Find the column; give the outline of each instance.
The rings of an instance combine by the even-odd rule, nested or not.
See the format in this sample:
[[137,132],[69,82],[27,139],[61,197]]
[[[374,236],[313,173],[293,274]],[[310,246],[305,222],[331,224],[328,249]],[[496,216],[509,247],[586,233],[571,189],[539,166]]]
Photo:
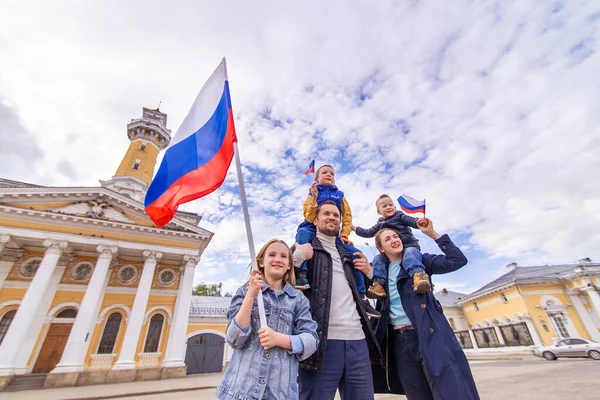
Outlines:
[[16,249],[7,247],[7,244],[11,241],[11,237],[8,235],[2,235],[0,238],[0,288],[1,290],[8,275],[14,263],[20,259],[23,255],[24,251],[20,249]]
[[[46,290],[43,295],[39,306],[36,312],[33,316],[28,331],[23,334],[24,338],[21,347],[18,351],[14,364],[14,374],[30,374],[37,359],[38,358],[34,356],[30,364],[30,359],[34,350],[40,349],[43,343],[37,343],[40,333],[47,322],[48,314],[52,303],[65,270],[70,259],[63,254],[51,277]],[[39,346],[36,348],[36,342]]]
[[524,322],[525,322],[533,342],[534,346],[539,347],[539,346],[543,346],[543,343],[535,325],[531,317],[526,316],[522,318]]
[[199,261],[199,257],[193,257],[185,255],[184,258],[184,264],[179,286],[172,323],[170,329],[165,357],[162,364],[163,367],[181,367],[185,366],[186,337],[188,324],[193,283],[195,268]]
[[44,246],[48,247],[40,265],[26,293],[11,325],[0,347],[0,375],[10,375],[14,373],[14,365],[17,354],[25,338],[24,333],[28,331],[35,315],[41,303],[44,294],[60,258],[63,252],[67,247],[68,243],[65,241],[48,240],[44,241]]
[[500,346],[506,346],[506,343],[501,331],[501,330],[498,324],[493,324],[494,329],[496,333]]
[[579,318],[588,332],[591,339],[595,341],[600,342],[600,332],[596,326],[590,315],[579,297],[579,290],[576,290],[572,293],[568,293],[570,301]]
[[111,262],[118,249],[114,246],[104,246],[101,245],[96,248],[100,254],[88,285],[79,310],[59,364],[50,373],[80,372],[84,370],[84,362],[93,332],[97,316],[99,304],[101,303],[104,295],[106,285],[105,284]]
[[472,342],[473,348],[473,350],[477,350],[479,349],[478,344],[476,340],[475,336],[472,329],[469,328],[468,331],[468,333]]
[[588,296],[593,307],[594,311],[599,318],[600,318],[600,294],[595,290],[594,286],[589,286],[585,288],[580,289],[585,292],[586,292]]
[[1,235],[0,238],[0,256],[4,248],[11,238],[9,235]]
[[162,256],[161,252],[146,251],[142,252],[145,258],[142,274],[136,294],[127,327],[122,347],[117,361],[112,369],[131,369],[135,368],[135,363],[134,359],[140,337],[142,326],[156,266],[158,261]]

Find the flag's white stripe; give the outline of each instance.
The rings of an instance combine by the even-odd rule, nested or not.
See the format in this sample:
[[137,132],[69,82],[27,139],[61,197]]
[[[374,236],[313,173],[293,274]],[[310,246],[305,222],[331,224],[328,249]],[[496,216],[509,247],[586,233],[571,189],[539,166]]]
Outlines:
[[213,115],[222,97],[227,76],[226,71],[225,58],[206,82],[200,91],[191,108],[188,114],[181,124],[171,142],[169,148],[185,139],[200,129]]
[[422,200],[417,200],[407,195],[402,195],[402,196],[411,206],[415,207],[419,207],[425,204],[426,203]]

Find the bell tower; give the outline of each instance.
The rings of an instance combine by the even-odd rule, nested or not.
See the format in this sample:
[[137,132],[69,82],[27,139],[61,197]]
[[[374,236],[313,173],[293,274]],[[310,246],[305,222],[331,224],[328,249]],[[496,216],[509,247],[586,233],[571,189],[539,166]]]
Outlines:
[[166,127],[167,121],[167,115],[158,109],[154,110],[143,107],[143,117],[131,120],[127,127],[127,134],[130,141],[130,145],[115,174],[111,180],[100,181],[101,185],[138,201],[143,202],[148,187],[152,179],[159,151],[166,149],[171,139],[171,131]]

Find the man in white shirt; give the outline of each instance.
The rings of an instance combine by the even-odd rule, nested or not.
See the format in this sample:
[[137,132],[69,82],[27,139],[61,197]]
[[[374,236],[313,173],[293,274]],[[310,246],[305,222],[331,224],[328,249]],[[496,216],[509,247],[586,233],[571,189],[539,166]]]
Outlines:
[[299,376],[300,399],[333,399],[338,388],[343,399],[374,399],[371,362],[382,362],[381,353],[360,297],[353,274],[353,269],[357,269],[364,273],[367,279],[372,279],[372,268],[363,253],[355,253],[356,260],[335,242],[340,228],[340,211],[334,202],[327,201],[319,206],[314,223],[317,230],[316,236],[310,244],[296,245],[293,262],[297,266],[308,260],[308,278],[311,288],[303,293],[309,298],[313,318],[317,323],[320,342],[318,350],[306,360],[302,361]]

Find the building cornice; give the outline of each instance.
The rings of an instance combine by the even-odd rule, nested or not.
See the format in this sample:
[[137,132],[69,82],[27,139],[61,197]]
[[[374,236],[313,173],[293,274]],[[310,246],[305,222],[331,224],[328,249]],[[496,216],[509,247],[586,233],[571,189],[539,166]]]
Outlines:
[[458,305],[463,306],[468,303],[505,291],[520,285],[529,286],[542,286],[550,284],[561,284],[592,276],[600,276],[600,274],[594,271],[580,272],[574,272],[572,274],[566,275],[563,277],[548,277],[524,279],[518,279],[473,295],[469,295],[457,301]]
[[[148,217],[145,213],[143,204],[119,193],[103,187],[39,187],[31,188],[0,188],[0,203],[3,198],[12,199],[22,198],[29,199],[35,198],[46,199],[51,198],[66,201],[82,201],[84,196],[97,196],[102,197],[106,196],[117,203],[125,206],[140,217],[148,219]],[[191,231],[199,235],[206,235],[212,237],[212,233],[202,228],[193,225],[175,216],[169,224],[173,224]]]

